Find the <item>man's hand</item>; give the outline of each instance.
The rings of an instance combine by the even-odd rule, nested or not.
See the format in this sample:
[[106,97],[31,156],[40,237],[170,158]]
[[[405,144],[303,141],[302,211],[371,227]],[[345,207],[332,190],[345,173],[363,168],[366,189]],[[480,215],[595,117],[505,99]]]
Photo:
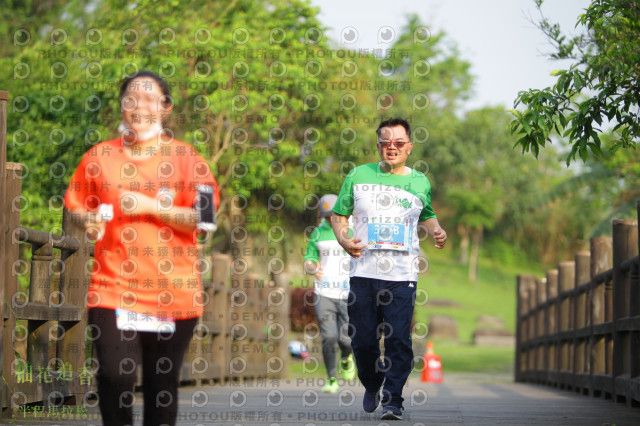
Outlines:
[[[439,224],[436,218],[430,218],[423,221],[419,222],[418,227],[434,238],[436,248],[440,249],[444,248],[447,238],[447,234],[444,230]],[[420,237],[421,240],[424,237]]]
[[436,243],[435,247],[439,249],[443,249],[447,239],[447,235],[445,231],[440,227],[438,225],[433,231],[432,235]]
[[339,215],[334,213],[331,217],[331,224],[335,235],[338,242],[350,256],[357,259],[361,256],[361,252],[366,246],[366,244],[358,245],[363,239],[355,239],[349,236],[348,216]]
[[342,241],[338,240],[341,245],[350,256],[357,259],[362,255],[362,250],[368,246],[366,244],[358,245],[363,239],[352,239],[346,238]]

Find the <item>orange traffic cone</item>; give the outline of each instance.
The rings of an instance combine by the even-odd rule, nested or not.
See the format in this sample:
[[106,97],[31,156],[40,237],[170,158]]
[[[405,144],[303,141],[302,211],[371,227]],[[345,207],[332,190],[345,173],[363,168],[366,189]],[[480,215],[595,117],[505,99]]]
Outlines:
[[440,357],[434,353],[433,346],[433,342],[426,342],[426,350],[423,361],[423,367],[421,377],[421,381],[424,382],[441,383],[443,380],[443,376],[442,363]]

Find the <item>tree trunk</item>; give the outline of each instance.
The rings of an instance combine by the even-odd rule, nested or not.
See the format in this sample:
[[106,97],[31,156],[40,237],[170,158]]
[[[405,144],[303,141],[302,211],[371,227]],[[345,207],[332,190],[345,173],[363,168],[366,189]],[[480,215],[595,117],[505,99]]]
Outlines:
[[478,261],[483,230],[482,226],[474,229],[471,236],[471,254],[469,264],[469,281],[475,285],[476,285],[477,281],[477,271]]
[[460,252],[459,259],[460,263],[465,264],[469,261],[469,235],[468,228],[462,225],[458,225],[458,232],[460,239]]

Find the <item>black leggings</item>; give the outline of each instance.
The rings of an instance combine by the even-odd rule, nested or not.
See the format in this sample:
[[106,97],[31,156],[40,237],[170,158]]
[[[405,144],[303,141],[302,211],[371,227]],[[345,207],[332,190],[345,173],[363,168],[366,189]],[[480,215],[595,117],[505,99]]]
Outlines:
[[114,309],[93,308],[88,311],[89,324],[93,325],[92,332],[99,365],[98,372],[98,392],[100,409],[104,425],[133,425],[134,386],[137,380],[136,368],[141,359],[142,365],[144,404],[144,426],[174,425],[177,417],[178,400],[177,393],[183,358],[198,320],[197,318],[176,321],[176,329],[173,335],[166,333],[122,331],[117,329]]

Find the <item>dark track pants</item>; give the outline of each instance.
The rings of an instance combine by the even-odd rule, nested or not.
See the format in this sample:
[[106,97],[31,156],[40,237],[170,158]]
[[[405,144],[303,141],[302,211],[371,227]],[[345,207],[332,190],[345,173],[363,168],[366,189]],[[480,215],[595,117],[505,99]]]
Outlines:
[[[365,388],[372,393],[378,390],[384,381],[383,403],[402,408],[402,390],[413,367],[413,354],[411,338],[411,327],[416,291],[416,281],[403,281],[399,282],[357,277],[351,277],[348,304],[351,343],[358,371],[359,378]],[[384,362],[380,358],[380,350],[379,341],[384,329]]]
[[98,372],[98,392],[100,409],[104,425],[133,425],[134,386],[137,380],[136,367],[142,360],[144,407],[144,426],[174,425],[177,417],[179,375],[185,353],[198,320],[197,318],[176,321],[176,329],[173,335],[166,333],[122,331],[117,329],[114,309],[92,308],[89,312],[89,322],[92,326],[92,332],[99,365]]

